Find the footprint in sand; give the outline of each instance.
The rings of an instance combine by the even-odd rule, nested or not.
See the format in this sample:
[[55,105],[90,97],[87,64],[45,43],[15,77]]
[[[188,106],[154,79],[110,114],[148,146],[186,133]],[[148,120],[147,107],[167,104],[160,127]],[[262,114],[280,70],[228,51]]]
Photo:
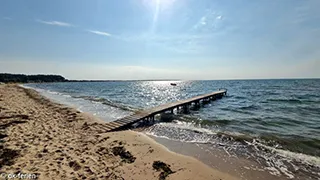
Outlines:
[[69,167],[70,167],[76,171],[80,170],[81,168],[81,167],[77,161],[70,161],[69,163]]

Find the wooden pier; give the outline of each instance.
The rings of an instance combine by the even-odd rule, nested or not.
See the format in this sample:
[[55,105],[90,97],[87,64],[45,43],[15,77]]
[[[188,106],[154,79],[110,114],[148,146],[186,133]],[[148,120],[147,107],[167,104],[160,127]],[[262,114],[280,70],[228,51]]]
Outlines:
[[227,93],[227,90],[220,90],[218,91],[207,94],[198,96],[184,100],[169,103],[152,108],[140,111],[132,115],[110,122],[103,124],[107,132],[114,131],[122,129],[127,128],[136,123],[144,121],[154,121],[155,115],[163,113],[169,111],[173,114],[174,108],[178,110],[182,108],[183,112],[187,112],[192,104],[193,104],[198,107],[200,107],[200,103],[206,103],[216,99],[221,98]]

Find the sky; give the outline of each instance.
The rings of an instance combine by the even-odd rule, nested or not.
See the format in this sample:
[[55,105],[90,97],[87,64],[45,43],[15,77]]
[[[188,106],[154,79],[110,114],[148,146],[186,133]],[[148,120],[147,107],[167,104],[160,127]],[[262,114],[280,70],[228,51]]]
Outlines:
[[45,1],[41,0],[1,0],[0,5],[0,72],[34,74],[60,74],[69,79],[93,79],[97,80],[108,79],[118,80],[139,79],[232,79],[299,78],[320,78],[320,0],[314,0],[198,0],[66,0]]

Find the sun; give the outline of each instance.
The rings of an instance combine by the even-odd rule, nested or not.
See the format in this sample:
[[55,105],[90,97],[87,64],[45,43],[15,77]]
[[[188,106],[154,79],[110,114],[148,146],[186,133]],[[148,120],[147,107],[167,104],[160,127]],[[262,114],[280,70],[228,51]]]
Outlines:
[[154,9],[158,9],[157,8],[160,10],[168,8],[172,6],[176,0],[143,0],[143,3]]
[[160,15],[162,11],[168,10],[169,8],[173,6],[173,3],[177,0],[143,0],[143,4],[147,6],[151,11],[153,15],[152,19],[152,23],[150,28],[150,32],[153,33],[155,33],[158,20]]
[[164,8],[171,7],[174,3],[176,0],[152,0],[157,2],[155,3],[158,4]]

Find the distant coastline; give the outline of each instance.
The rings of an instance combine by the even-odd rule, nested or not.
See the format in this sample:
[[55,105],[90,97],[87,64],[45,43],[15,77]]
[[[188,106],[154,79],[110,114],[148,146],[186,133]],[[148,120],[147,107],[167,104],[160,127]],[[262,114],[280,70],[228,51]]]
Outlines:
[[5,83],[32,83],[51,82],[68,82],[68,80],[62,76],[60,75],[40,75],[42,74],[34,75],[17,74],[1,73],[0,74],[0,82]]
[[56,82],[119,82],[126,81],[124,82],[133,81],[179,81],[179,79],[155,79],[135,80],[69,80],[64,77],[60,75],[46,74],[41,74],[31,75],[21,74],[1,73],[0,74],[0,82],[5,83],[37,83]]
[[[40,74],[30,75],[20,74],[4,73],[0,73],[0,83],[38,83],[59,82],[126,82],[147,81],[185,81],[185,80],[179,79],[145,79],[137,80],[131,79],[121,80],[117,79],[103,80],[71,80],[67,79],[61,75],[47,74]],[[239,81],[245,81],[266,80],[309,80],[320,79],[320,78],[305,78],[301,77],[303,78],[275,78],[247,79],[213,79],[211,80],[222,81],[228,81],[232,80]],[[209,80],[203,80],[197,79],[199,80],[187,80],[188,81],[211,81]]]

